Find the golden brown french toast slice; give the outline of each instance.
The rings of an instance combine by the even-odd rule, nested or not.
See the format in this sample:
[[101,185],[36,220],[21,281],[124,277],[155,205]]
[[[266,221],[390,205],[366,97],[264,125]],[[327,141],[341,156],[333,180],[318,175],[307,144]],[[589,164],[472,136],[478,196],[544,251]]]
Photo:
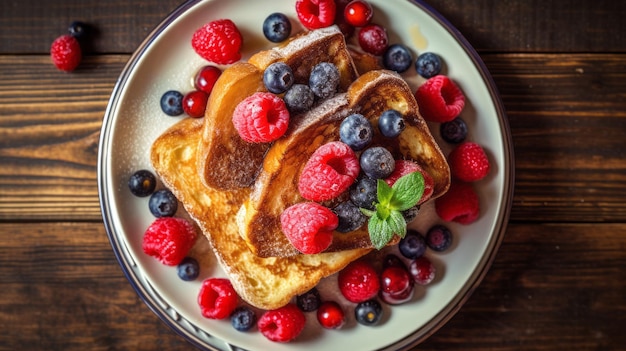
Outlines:
[[239,102],[256,92],[265,90],[262,78],[264,70],[272,63],[280,61],[289,65],[293,69],[295,83],[308,84],[308,77],[314,66],[321,62],[333,62],[340,72],[340,91],[345,91],[357,76],[357,71],[347,48],[344,36],[336,26],[301,33],[290,38],[286,43],[254,55],[246,62],[236,63],[225,70],[217,81],[208,102],[202,136],[199,144],[198,161],[198,168],[205,185],[219,189],[236,189],[249,186],[254,182],[263,161],[263,157],[270,145],[269,143],[248,143],[241,139],[232,123],[233,112]]
[[211,245],[219,262],[241,298],[257,308],[269,310],[283,306],[294,296],[310,290],[323,278],[340,270],[350,262],[366,254],[370,250],[360,249],[313,255],[302,255],[284,258],[260,258],[253,254],[239,235],[235,217],[236,213],[250,193],[250,188],[242,188],[230,191],[224,191],[205,186],[197,172],[196,159],[203,126],[203,119],[185,118],[163,133],[153,144],[151,150],[151,162],[156,172],[166,187],[170,189],[199,226]]
[[[320,146],[329,142],[339,140],[339,127],[343,119],[353,113],[359,113],[365,116],[374,126],[378,125],[378,118],[384,110],[393,109],[397,110],[404,115],[406,127],[397,139],[384,138],[376,129],[372,145],[380,145],[386,147],[393,155],[395,159],[406,159],[416,161],[434,179],[434,190],[432,198],[438,197],[446,191],[450,182],[450,170],[445,158],[420,114],[415,98],[406,82],[398,75],[390,71],[376,70],[365,73],[359,77],[344,94],[339,94],[304,114],[293,118],[297,121],[292,125],[284,136],[273,144],[266,154],[262,169],[254,185],[254,189],[238,214],[238,222],[241,235],[255,254],[264,257],[284,257],[296,255],[300,253],[281,231],[280,216],[285,209],[294,204],[307,201],[298,192],[298,183],[301,172],[310,157]],[[334,232],[332,244],[325,252],[362,248],[372,248],[366,224],[357,230],[347,233]]]

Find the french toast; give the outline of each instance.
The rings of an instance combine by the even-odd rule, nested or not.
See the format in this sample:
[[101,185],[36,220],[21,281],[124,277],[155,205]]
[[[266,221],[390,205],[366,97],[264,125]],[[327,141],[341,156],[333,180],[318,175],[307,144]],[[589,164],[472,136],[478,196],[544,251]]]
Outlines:
[[202,179],[206,186],[224,190],[248,187],[253,183],[261,166],[265,154],[270,147],[270,143],[249,143],[241,139],[231,121],[234,110],[239,102],[256,92],[266,91],[263,82],[263,72],[271,64],[279,61],[284,62],[292,68],[295,83],[308,84],[308,77],[313,67],[319,62],[331,62],[338,68],[340,75],[339,90],[344,92],[357,77],[358,73],[346,45],[345,39],[338,27],[332,26],[312,31],[308,31],[297,34],[284,43],[271,49],[262,51],[249,58],[248,62],[239,62],[227,68],[216,82],[208,102],[204,120],[205,122],[199,148],[197,164]]
[[[375,135],[371,145],[381,145],[388,149],[396,159],[414,160],[434,179],[433,199],[446,192],[450,182],[450,171],[445,158],[420,114],[414,96],[406,82],[395,72],[383,70],[374,70],[364,74],[351,84],[347,92],[338,94],[304,114],[295,117],[285,135],[274,143],[267,152],[262,167],[249,198],[244,203],[237,216],[240,233],[254,254],[263,257],[283,257],[296,255],[300,253],[281,231],[280,216],[285,209],[294,204],[306,201],[298,192],[298,180],[304,166],[317,148],[326,143],[339,140],[339,127],[343,119],[354,112],[365,116],[374,126],[378,125],[378,118],[384,110],[395,109],[404,116],[406,127],[399,137],[394,139],[384,138],[374,127]],[[332,244],[325,252],[372,247],[366,223],[357,230],[347,233],[334,232]]]
[[173,192],[190,216],[198,225],[208,240],[217,258],[240,297],[252,305],[259,308],[269,310],[278,308],[288,303],[292,297],[310,290],[324,277],[339,271],[349,263],[368,253],[369,249],[357,249],[333,253],[327,253],[312,255],[301,255],[284,258],[261,258],[252,253],[239,235],[235,215],[251,191],[250,187],[226,191],[209,187],[204,184],[197,170],[196,161],[198,150],[197,146],[202,136],[203,119],[185,118],[170,128],[157,138],[151,147],[151,163],[165,186]]

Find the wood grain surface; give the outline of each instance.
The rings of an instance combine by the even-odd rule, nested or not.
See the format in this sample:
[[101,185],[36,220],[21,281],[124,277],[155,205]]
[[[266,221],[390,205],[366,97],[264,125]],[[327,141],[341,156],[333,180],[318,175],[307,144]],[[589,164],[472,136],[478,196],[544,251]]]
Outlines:
[[[492,267],[466,303],[450,321],[416,349],[429,350],[626,350],[626,187],[626,24],[626,2],[617,1],[431,0],[427,3],[446,17],[477,50],[492,75],[504,103],[514,144],[516,181],[510,225]],[[113,86],[134,49],[166,15],[182,3],[174,0],[107,1],[73,0],[44,1],[25,0],[0,2],[0,288],[0,350],[194,350],[193,346],[166,326],[138,297],[117,263],[101,219],[96,180],[96,166],[101,123]],[[80,68],[72,74],[59,72],[51,65],[48,52],[51,43],[74,19],[91,23],[96,30]]]

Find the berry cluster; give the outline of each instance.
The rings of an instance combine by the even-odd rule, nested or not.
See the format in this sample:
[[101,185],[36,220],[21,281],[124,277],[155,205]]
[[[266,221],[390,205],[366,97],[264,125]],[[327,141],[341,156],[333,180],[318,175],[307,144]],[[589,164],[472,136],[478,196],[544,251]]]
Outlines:
[[[293,205],[298,208],[307,207],[310,213],[317,213],[318,220],[298,213],[290,207],[281,216],[282,230],[296,248],[303,252],[301,248],[316,248],[317,251],[306,251],[310,253],[320,253],[332,243],[332,231],[349,232],[360,228],[367,220],[366,213],[360,209],[373,211],[378,199],[378,179],[385,180],[390,187],[400,178],[411,173],[419,172],[424,179],[424,191],[415,205],[409,205],[402,215],[405,225],[416,217],[419,205],[429,199],[433,192],[434,181],[431,176],[413,161],[400,159],[396,160],[389,150],[379,145],[371,145],[375,133],[379,133],[382,137],[391,139],[399,136],[406,127],[403,115],[395,110],[386,110],[379,116],[377,128],[373,127],[368,118],[358,113],[351,114],[342,121],[339,130],[340,141],[330,142],[319,147],[312,155],[303,168],[298,181],[298,189],[302,197],[312,202]],[[336,216],[329,216],[319,208],[325,208],[320,203],[338,198],[346,192],[350,198],[340,202],[331,210]],[[294,228],[303,227],[312,227],[306,223],[316,223],[317,228],[307,235],[294,235]],[[320,240],[319,236],[323,237],[324,246],[319,244]],[[318,231],[322,226],[325,231]]]
[[157,184],[156,176],[149,170],[143,169],[135,172],[128,178],[128,186],[131,193],[136,196],[143,198],[148,197],[148,208],[155,219],[145,231],[142,244],[143,251],[148,255],[154,257],[167,266],[176,266],[179,277],[184,280],[193,280],[198,276],[199,267],[196,260],[187,256],[197,238],[196,228],[187,219],[175,217],[178,209],[178,201],[173,193],[166,188],[156,190]]
[[338,91],[340,76],[339,71],[334,64],[327,62],[321,62],[314,66],[310,72],[308,84],[295,84],[293,72],[290,66],[280,61],[269,65],[263,72],[263,83],[268,92],[258,92],[246,98],[237,105],[233,114],[232,121],[242,139],[251,143],[264,143],[271,142],[281,137],[287,130],[291,114],[303,112],[311,108],[316,99],[325,99],[334,95]]
[[184,94],[176,90],[168,90],[161,96],[160,103],[161,110],[168,116],[179,116],[184,113],[189,116],[196,118],[204,116],[209,97],[217,80],[222,73],[221,69],[213,65],[207,65],[200,68],[193,79],[193,86],[191,90]]
[[[465,98],[461,90],[446,76],[438,74],[430,78],[417,89],[415,96],[423,116],[427,120],[440,123],[440,133],[443,140],[454,146],[448,157],[452,180],[449,190],[435,201],[435,209],[439,217],[445,221],[470,224],[477,220],[480,214],[480,205],[478,197],[472,183],[485,178],[490,170],[490,162],[484,149],[478,143],[466,140],[468,135],[468,128],[466,123],[459,115],[464,106]],[[441,65],[437,63],[432,65]]]
[[74,71],[81,63],[83,56],[82,42],[88,37],[90,30],[89,26],[85,23],[77,21],[73,21],[68,28],[68,33],[60,36],[53,41],[50,48],[50,55],[52,62],[56,68],[62,71],[69,72]]

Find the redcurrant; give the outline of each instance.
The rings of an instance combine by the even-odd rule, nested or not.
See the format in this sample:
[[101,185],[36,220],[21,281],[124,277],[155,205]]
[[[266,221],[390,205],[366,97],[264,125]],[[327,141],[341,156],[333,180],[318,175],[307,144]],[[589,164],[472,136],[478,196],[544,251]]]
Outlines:
[[196,75],[194,81],[194,87],[198,90],[202,91],[210,95],[212,91],[214,85],[217,80],[222,72],[218,67],[210,65],[201,68]]
[[370,22],[373,15],[373,9],[371,5],[366,1],[362,0],[353,0],[345,7],[344,12],[344,17],[347,23],[357,27],[362,27],[366,25]]
[[340,305],[333,301],[324,301],[320,306],[317,311],[317,319],[321,326],[327,329],[338,329],[342,327],[345,320],[344,316],[344,312]]
[[410,300],[413,295],[413,280],[408,271],[404,265],[393,265],[384,269],[381,275],[381,297],[387,304],[400,304]]
[[374,24],[370,24],[360,29],[358,36],[358,40],[359,44],[364,51],[371,54],[379,56],[384,53],[388,45],[388,37],[386,32],[384,28],[379,25]]
[[435,267],[429,259],[425,256],[421,256],[410,263],[409,267],[410,273],[414,279],[415,283],[422,285],[426,285],[432,282],[435,277],[436,271]]
[[200,117],[204,116],[205,111],[207,104],[208,99],[208,95],[204,92],[199,90],[195,90],[186,94],[183,98],[182,104],[184,112],[188,115],[192,117]]

